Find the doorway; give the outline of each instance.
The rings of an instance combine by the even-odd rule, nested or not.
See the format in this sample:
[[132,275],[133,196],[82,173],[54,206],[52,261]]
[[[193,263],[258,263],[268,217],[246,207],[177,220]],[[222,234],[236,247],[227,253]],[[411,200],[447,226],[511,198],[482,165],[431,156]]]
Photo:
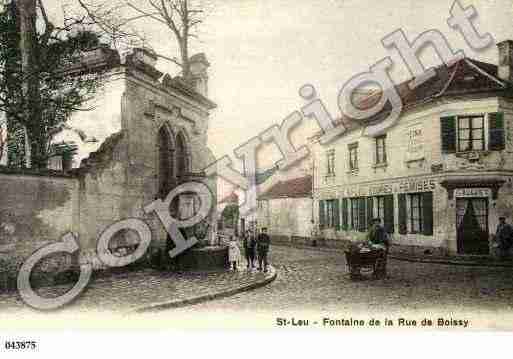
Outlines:
[[456,203],[457,242],[458,254],[467,254],[484,255],[489,254],[488,206],[488,198],[457,198]]

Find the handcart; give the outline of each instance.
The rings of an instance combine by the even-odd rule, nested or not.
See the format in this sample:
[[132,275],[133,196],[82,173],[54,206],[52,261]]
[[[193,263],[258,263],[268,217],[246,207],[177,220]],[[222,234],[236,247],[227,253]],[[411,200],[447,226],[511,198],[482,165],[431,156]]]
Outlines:
[[347,250],[345,253],[346,261],[349,271],[351,280],[354,280],[362,278],[362,269],[372,272],[374,278],[378,279],[386,277],[387,251],[382,249],[377,249],[364,252]]

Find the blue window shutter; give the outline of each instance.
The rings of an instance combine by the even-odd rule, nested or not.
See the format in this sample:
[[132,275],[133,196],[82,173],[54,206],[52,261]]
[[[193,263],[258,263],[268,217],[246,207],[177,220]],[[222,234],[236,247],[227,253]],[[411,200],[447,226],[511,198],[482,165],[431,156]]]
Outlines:
[[334,216],[333,222],[336,230],[340,230],[340,211],[339,209],[340,203],[339,199],[335,199],[334,202],[333,216]]
[[349,202],[347,198],[343,198],[342,201],[342,229],[346,231],[348,230],[348,202]]
[[407,218],[406,199],[406,195],[404,194],[399,194],[398,197],[398,201],[399,219],[398,217],[399,225],[399,233],[402,234],[406,234],[407,232]]
[[489,144],[488,149],[494,151],[500,151],[505,149],[504,117],[503,113],[489,113]]
[[441,144],[443,153],[452,153],[456,152],[456,119],[454,115],[449,117],[442,117],[440,126],[441,128]]
[[386,195],[385,197],[384,208],[384,227],[387,233],[394,233],[394,196],[392,195]]
[[325,225],[325,202],[324,200],[320,200],[319,203],[319,225],[322,229]]

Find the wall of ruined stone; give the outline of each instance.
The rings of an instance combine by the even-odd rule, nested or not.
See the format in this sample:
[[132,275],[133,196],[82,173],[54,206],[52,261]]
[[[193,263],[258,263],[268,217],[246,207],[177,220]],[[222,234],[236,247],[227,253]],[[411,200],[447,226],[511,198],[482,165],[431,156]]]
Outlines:
[[[123,109],[122,126],[125,131],[127,147],[126,170],[127,181],[126,186],[129,193],[142,193],[141,201],[148,204],[155,199],[158,192],[159,178],[159,159],[158,136],[159,130],[165,125],[175,139],[180,133],[186,140],[190,167],[189,172],[200,173],[215,159],[207,145],[208,111],[173,89],[160,86],[145,74],[137,72],[127,78],[127,85],[123,100]],[[205,178],[201,180],[207,185],[213,194],[213,206],[211,219],[215,221],[215,206],[217,194],[217,183],[215,179]],[[156,231],[160,233],[158,237],[165,237],[158,225]]]
[[[40,247],[60,240],[63,235],[69,232],[78,233],[78,182],[75,178],[52,175],[40,175],[34,173],[8,170],[0,167],[0,289],[6,286],[5,281],[10,280],[15,280],[17,271],[24,260]],[[60,263],[59,267],[65,271],[64,265],[70,265],[70,263]]]
[[[51,176],[47,173],[38,174],[0,173],[0,256],[18,263],[17,258],[26,258],[37,248],[46,243],[58,241],[65,232],[72,231],[78,235],[81,249],[81,256],[92,262],[95,268],[103,267],[95,254],[98,239],[106,228],[120,220],[128,218],[139,218],[149,223],[152,233],[152,250],[165,247],[166,233],[155,214],[145,215],[143,208],[153,202],[158,196],[159,172],[158,130],[165,124],[175,136],[181,133],[186,139],[190,166],[189,171],[198,173],[215,160],[207,145],[208,109],[181,91],[165,87],[155,78],[142,71],[128,67],[112,70],[116,80],[106,87],[105,97],[98,101],[99,107],[81,119],[72,119],[72,123],[88,134],[88,130],[103,129],[104,138],[99,138],[98,143],[81,144],[79,152],[82,163],[70,176]],[[201,180],[211,189],[213,208],[210,219],[214,222],[217,185],[216,180],[205,178]],[[115,239],[126,243],[132,236],[120,233]],[[71,139],[65,136],[59,139]]]

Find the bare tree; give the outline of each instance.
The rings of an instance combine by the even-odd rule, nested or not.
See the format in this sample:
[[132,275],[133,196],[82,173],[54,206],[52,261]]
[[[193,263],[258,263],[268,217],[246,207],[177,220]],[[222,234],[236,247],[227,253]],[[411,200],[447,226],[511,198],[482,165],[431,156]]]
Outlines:
[[56,26],[49,20],[42,0],[10,0],[0,11],[0,111],[6,116],[9,138],[9,166],[45,168],[50,153],[51,143],[56,133],[66,128],[70,114],[75,111],[88,110],[83,107],[94,95],[102,83],[103,71],[92,73],[85,68],[81,73],[68,73],[64,70],[71,65],[80,64],[82,53],[98,46],[99,42],[98,36],[90,31],[83,31],[84,19],[67,20],[62,26]]
[[6,143],[6,130],[4,129],[5,121],[2,119],[0,119],[0,161],[1,161],[4,155],[4,150]]
[[132,0],[106,1],[99,3],[95,3],[91,0],[78,0],[79,4],[86,12],[90,19],[94,21],[100,28],[107,35],[115,42],[123,41],[133,43],[138,41],[146,44],[146,37],[138,24],[142,20],[153,22],[165,26],[176,40],[180,54],[180,59],[156,53],[158,57],[168,60],[181,67],[183,76],[187,81],[190,77],[189,52],[191,39],[198,39],[197,28],[203,21],[207,1],[177,0],[141,0],[136,3]]

